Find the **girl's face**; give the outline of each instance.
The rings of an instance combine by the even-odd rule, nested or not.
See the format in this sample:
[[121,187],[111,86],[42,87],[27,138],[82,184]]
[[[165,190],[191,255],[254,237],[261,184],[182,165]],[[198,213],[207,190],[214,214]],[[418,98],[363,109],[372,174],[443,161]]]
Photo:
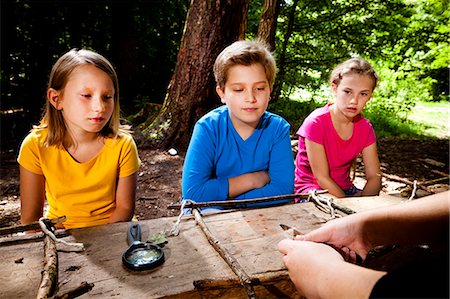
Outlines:
[[[111,79],[106,73],[95,66],[87,64],[77,67],[71,74],[62,92],[61,91],[49,90],[49,98],[55,108],[61,111],[68,129],[71,134],[87,134],[91,133],[96,134],[107,124],[111,117],[114,109],[114,94],[115,92],[113,83]],[[52,101],[51,95],[57,95],[57,101]]]
[[246,126],[250,126],[254,128],[258,125],[260,118],[267,108],[270,98],[271,89],[264,68],[261,64],[257,63],[249,66],[239,65],[235,65],[228,70],[228,77],[223,91],[218,85],[216,89],[218,94],[221,98],[221,101],[228,106],[230,117],[235,129],[239,130],[239,128]]
[[335,104],[338,112],[339,112],[346,117],[351,119],[361,113],[366,104],[372,96],[374,85],[374,80],[370,77],[366,75],[361,75],[356,73],[354,74],[345,74],[338,85],[334,84],[332,86],[332,91],[335,97]]

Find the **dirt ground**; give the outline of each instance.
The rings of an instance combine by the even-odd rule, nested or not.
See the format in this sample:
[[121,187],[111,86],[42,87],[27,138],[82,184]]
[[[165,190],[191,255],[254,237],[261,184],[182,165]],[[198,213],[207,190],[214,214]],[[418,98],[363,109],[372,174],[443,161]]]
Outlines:
[[[412,181],[417,181],[436,191],[448,190],[449,181],[448,177],[449,169],[449,140],[415,140],[407,139],[387,138],[378,140],[378,149],[383,173],[397,176]],[[181,194],[181,177],[184,158],[183,154],[172,155],[167,152],[155,150],[139,149],[142,165],[139,171],[137,196],[136,213],[137,218],[141,220],[172,216],[177,215],[179,211],[166,209],[168,205],[179,201]],[[4,227],[19,224],[20,220],[19,176],[18,166],[16,162],[16,152],[2,150],[0,160],[0,227]],[[386,193],[409,196],[411,192],[407,185],[384,177],[382,193]],[[357,179],[360,183],[364,183],[361,172],[362,166],[358,162],[357,171]],[[418,188],[417,197],[431,194]]]

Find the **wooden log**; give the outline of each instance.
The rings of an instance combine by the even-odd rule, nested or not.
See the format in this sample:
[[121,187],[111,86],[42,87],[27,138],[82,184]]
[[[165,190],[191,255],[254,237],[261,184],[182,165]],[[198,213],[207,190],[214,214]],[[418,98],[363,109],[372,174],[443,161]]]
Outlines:
[[48,298],[55,292],[58,281],[58,259],[56,247],[56,243],[53,239],[46,235],[44,239],[44,268],[42,272],[42,277],[40,285],[38,290],[37,299],[41,299]]
[[[305,199],[309,197],[309,194],[304,194],[298,193],[300,194],[291,194],[275,196],[258,198],[241,200],[230,200],[220,201],[198,202],[188,202],[185,204],[185,208],[202,208],[214,206],[218,206],[226,208],[233,208],[243,206],[247,204],[252,204],[261,203],[285,199],[289,199],[293,202],[295,198]],[[168,206],[167,209],[180,209],[182,204],[176,203]],[[323,194],[329,192],[326,190],[316,191],[316,194]]]
[[238,262],[224,247],[220,245],[220,241],[212,234],[204,222],[200,213],[197,209],[194,209],[193,212],[197,223],[202,230],[206,237],[209,242],[230,267],[236,275],[237,275],[249,298],[256,298],[255,292],[253,288],[251,279],[246,273]]
[[[382,177],[383,176],[391,180],[392,180],[400,182],[413,186],[414,184],[413,182],[407,179],[399,177],[399,176],[382,173]],[[421,185],[418,182],[417,187],[430,193],[436,193],[435,191],[425,186]]]
[[[19,225],[1,228],[0,229],[0,235],[4,235],[33,230],[41,229],[40,225],[38,221],[32,223],[24,225]],[[66,216],[61,216],[63,217],[53,218],[55,219],[50,219],[51,224],[58,224],[63,222],[66,221]]]

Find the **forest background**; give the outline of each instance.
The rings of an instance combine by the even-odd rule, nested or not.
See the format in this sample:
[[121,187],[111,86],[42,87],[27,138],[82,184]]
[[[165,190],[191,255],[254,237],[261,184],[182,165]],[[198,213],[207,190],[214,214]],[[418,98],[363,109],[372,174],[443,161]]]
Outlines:
[[[277,60],[278,72],[269,110],[285,117],[291,124],[292,139],[303,120],[311,111],[331,99],[327,82],[330,71],[338,63],[352,56],[362,56],[373,64],[381,78],[373,99],[366,107],[364,114],[370,119],[376,130],[378,148],[383,175],[383,193],[394,193],[409,197],[411,193],[411,181],[420,183],[416,195],[421,196],[448,189],[449,167],[449,67],[450,63],[449,28],[450,13],[447,0],[330,0],[157,0],[103,1],[1,0],[0,5],[1,38],[0,93],[1,154],[0,159],[0,227],[20,224],[19,168],[16,160],[19,144],[31,127],[39,122],[45,102],[45,93],[49,72],[58,57],[73,48],[88,48],[103,54],[115,65],[119,78],[122,116],[132,127],[142,163],[139,171],[136,210],[137,219],[150,219],[176,215],[177,211],[166,208],[171,203],[178,202],[181,196],[181,177],[185,150],[188,145],[194,123],[205,113],[221,104],[216,94],[212,68],[215,58],[224,47],[239,39],[261,38],[270,44]],[[361,161],[357,161],[356,179],[364,179]],[[178,155],[168,154],[170,148],[177,149]]]
[[[194,122],[205,113],[220,104],[214,89],[212,66],[214,59],[223,48],[236,39],[262,37],[273,46],[279,70],[269,110],[284,116],[291,124],[294,132],[310,112],[331,98],[326,83],[331,69],[338,63],[352,56],[361,56],[371,62],[381,77],[375,96],[365,110],[365,116],[372,121],[378,136],[424,135],[424,128],[413,125],[408,117],[417,103],[430,102],[444,102],[444,108],[449,106],[449,69],[450,61],[448,0],[376,0],[370,1],[318,0],[314,1],[288,0],[238,0],[232,1],[188,0],[143,1],[1,1],[1,148],[16,148],[25,134],[41,117],[49,71],[58,57],[72,48],[88,48],[99,52],[112,61],[119,74],[122,115],[135,129],[140,146],[186,149]],[[268,22],[270,27],[264,31],[263,25]]]

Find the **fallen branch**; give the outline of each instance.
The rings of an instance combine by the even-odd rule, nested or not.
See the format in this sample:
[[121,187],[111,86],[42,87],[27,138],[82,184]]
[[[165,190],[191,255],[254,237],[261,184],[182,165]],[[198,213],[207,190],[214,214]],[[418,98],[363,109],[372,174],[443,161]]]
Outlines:
[[[414,184],[413,182],[407,179],[399,177],[399,176],[382,173],[382,176],[387,178],[391,180],[400,182],[413,186]],[[430,193],[436,193],[435,191],[427,187],[420,184],[417,184],[417,187]]]
[[197,224],[199,225],[208,241],[225,261],[233,271],[237,275],[249,298],[256,298],[256,295],[252,285],[252,281],[250,277],[246,273],[236,259],[224,248],[220,245],[220,241],[214,237],[208,228],[203,220],[201,215],[197,208],[193,210],[193,211]]
[[[300,194],[291,194],[275,196],[258,198],[241,200],[233,200],[217,201],[201,202],[197,202],[187,201],[184,208],[203,208],[207,207],[218,206],[226,208],[231,208],[240,207],[238,208],[246,207],[246,205],[260,203],[269,202],[277,200],[289,199],[293,202],[297,198],[302,199],[306,199],[309,197],[309,193],[304,194],[298,193]],[[177,204],[172,204],[167,207],[169,209],[181,209],[181,203],[175,203]],[[315,193],[320,194],[327,193],[328,191],[324,190],[322,191],[318,191]]]
[[42,272],[42,277],[37,296],[38,299],[44,298],[48,298],[53,295],[57,285],[58,281],[58,259],[56,247],[56,242],[50,237],[47,234],[44,239],[44,268]]
[[[0,235],[5,235],[10,234],[27,231],[30,230],[34,230],[41,229],[40,225],[38,221],[32,223],[24,225],[19,225],[1,228],[0,229]],[[66,216],[61,216],[63,217],[53,218],[55,219],[50,219],[50,221],[54,226],[54,224],[58,224],[63,222],[66,221]]]
[[84,282],[81,283],[80,286],[74,288],[66,292],[67,293],[59,294],[55,295],[52,299],[64,299],[75,298],[80,296],[90,291],[94,286],[94,284],[92,283],[88,283],[84,281]]

